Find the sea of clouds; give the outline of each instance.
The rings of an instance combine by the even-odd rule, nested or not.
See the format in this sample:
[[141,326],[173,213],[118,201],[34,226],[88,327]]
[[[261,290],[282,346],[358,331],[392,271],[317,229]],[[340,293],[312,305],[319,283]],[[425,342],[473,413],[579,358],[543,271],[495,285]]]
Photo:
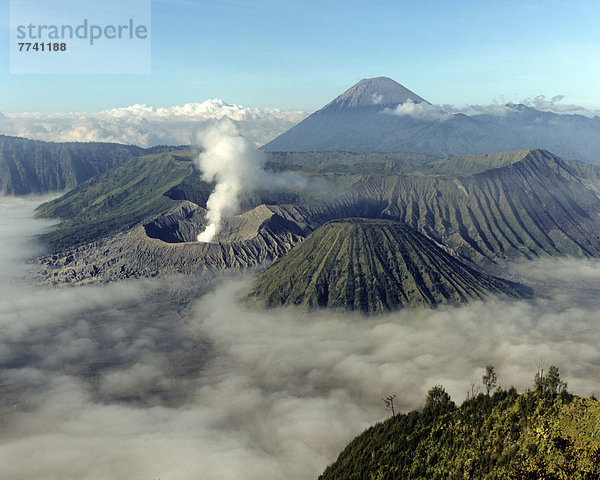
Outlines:
[[299,111],[284,111],[277,108],[253,108],[227,103],[220,99],[212,99],[199,103],[188,103],[182,106],[158,107],[143,105],[135,105],[96,112],[48,113],[0,113],[0,133],[40,140],[59,142],[88,142],[95,141],[133,144],[144,147],[159,145],[187,145],[195,143],[197,132],[213,121],[228,118],[235,123],[244,136],[259,146],[266,143],[293,126],[306,117],[306,113]]
[[380,397],[395,393],[398,411],[420,407],[430,386],[441,382],[458,403],[464,398],[471,382],[480,380],[487,363],[495,364],[502,387],[515,386],[522,392],[531,386],[538,360],[556,364],[572,390],[581,395],[600,394],[600,311],[596,308],[600,292],[600,262],[589,260],[547,260],[511,268],[511,273],[537,286],[545,296],[532,301],[475,302],[467,306],[401,312],[377,317],[331,313],[308,313],[290,309],[262,311],[240,300],[250,280],[246,275],[205,285],[191,277],[130,281],[102,286],[51,288],[30,285],[27,279],[35,265],[26,260],[42,252],[34,236],[50,227],[50,222],[31,218],[34,208],[43,198],[0,198],[0,468],[0,479],[129,480],[247,479],[251,480],[314,479],[351,439],[368,426],[388,416]]

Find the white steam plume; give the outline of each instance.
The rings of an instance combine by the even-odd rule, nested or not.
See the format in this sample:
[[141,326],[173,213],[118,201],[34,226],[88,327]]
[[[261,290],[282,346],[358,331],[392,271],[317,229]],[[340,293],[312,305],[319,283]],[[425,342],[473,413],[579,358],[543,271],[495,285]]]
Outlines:
[[[234,215],[240,207],[239,202],[241,194],[251,192],[256,188],[299,191],[308,187],[306,178],[293,172],[272,173],[264,170],[266,155],[255,147],[253,143],[243,136],[233,122],[227,119],[214,124],[200,134],[199,141],[203,149],[195,163],[202,173],[202,179],[208,182],[216,182],[215,188],[207,202],[207,225],[204,231],[197,236],[199,242],[212,242],[221,229],[223,220]],[[317,190],[321,188],[318,182],[313,182],[311,188]]]
[[208,182],[216,182],[215,189],[207,201],[207,215],[208,225],[203,232],[198,235],[197,239],[201,242],[211,242],[221,229],[221,223],[224,218],[234,215],[239,208],[239,196],[243,189],[247,191],[255,187],[261,174],[265,159],[264,155],[260,152],[246,139],[239,132],[235,125],[229,120],[224,120],[205,130],[200,136],[200,141],[203,151],[197,158],[197,165],[202,172],[202,179]]

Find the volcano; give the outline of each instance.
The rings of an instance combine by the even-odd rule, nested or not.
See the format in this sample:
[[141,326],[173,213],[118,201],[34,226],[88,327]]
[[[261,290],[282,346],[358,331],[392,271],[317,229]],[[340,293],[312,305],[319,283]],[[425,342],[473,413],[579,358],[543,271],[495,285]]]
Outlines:
[[522,296],[514,286],[503,280],[478,272],[452,256],[430,239],[404,224],[386,220],[354,218],[332,221],[319,228],[265,271],[259,275],[250,296],[258,298],[269,306],[296,305],[309,309],[323,307],[367,313],[385,312],[405,306],[430,306],[463,303],[473,299],[485,299],[492,295]]
[[356,110],[372,110],[381,111],[387,108],[392,108],[409,101],[413,103],[429,103],[418,95],[391,79],[386,77],[378,77],[370,79],[363,79],[340,95],[324,107],[317,113],[324,114]]
[[600,164],[600,117],[589,118],[582,115],[569,115],[543,111],[524,105],[509,104],[496,109],[491,113],[471,115],[446,112],[390,78],[378,77],[362,80],[301,122],[262,147],[266,152],[322,152],[339,151],[359,153],[378,152],[398,152],[423,154],[440,158],[449,156],[474,155],[534,148],[543,148],[563,157]]

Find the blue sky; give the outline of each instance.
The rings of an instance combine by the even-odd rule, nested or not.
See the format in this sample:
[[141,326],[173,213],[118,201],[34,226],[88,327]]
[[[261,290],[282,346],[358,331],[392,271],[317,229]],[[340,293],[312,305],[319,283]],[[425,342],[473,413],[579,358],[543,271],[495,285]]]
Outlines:
[[564,102],[583,105],[591,109],[600,108],[600,3],[593,1],[500,1],[488,0],[466,1],[262,0],[157,0],[152,2],[152,73],[148,75],[10,75],[9,66],[8,22],[10,1],[0,0],[1,32],[0,111],[94,111],[139,103],[157,106],[177,105],[219,97],[229,102],[254,107],[275,107],[313,111],[362,78],[384,75],[394,79],[433,103],[455,105],[515,101],[538,95],[565,95]]

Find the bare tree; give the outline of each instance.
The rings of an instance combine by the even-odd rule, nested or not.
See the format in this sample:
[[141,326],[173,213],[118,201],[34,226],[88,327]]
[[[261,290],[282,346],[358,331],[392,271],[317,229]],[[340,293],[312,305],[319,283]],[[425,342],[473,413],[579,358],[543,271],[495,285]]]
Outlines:
[[490,393],[497,385],[497,375],[495,371],[495,367],[489,363],[486,367],[486,373],[483,375],[482,380],[483,385],[485,386],[488,397]]
[[473,399],[478,395],[480,391],[480,387],[479,386],[475,380],[472,380],[467,391],[466,399],[468,400]]
[[547,367],[547,362],[543,359],[536,362],[537,371],[534,375],[534,386],[537,391],[542,393],[546,391],[545,380],[545,371]]
[[396,395],[388,395],[386,396],[381,398],[385,405],[385,409],[392,412],[392,416],[395,417],[395,413],[394,400],[396,397]]

